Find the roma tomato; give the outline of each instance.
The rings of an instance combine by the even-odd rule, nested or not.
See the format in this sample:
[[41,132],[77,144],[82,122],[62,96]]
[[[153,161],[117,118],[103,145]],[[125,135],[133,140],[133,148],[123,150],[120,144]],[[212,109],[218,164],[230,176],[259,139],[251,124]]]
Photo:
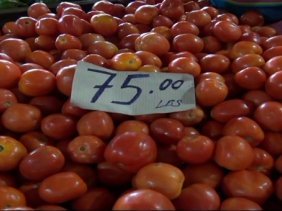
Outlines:
[[220,199],[218,194],[210,185],[202,183],[197,183],[189,186],[183,189],[182,189],[180,196],[172,201],[177,211],[178,210],[218,210],[220,206]]
[[71,96],[72,86],[72,84],[73,80],[77,65],[75,64],[71,65],[70,65],[63,67],[57,72],[56,77],[56,84],[59,91],[63,94],[67,96]]
[[160,58],[154,54],[150,52],[146,51],[137,51],[135,54],[141,59],[142,65],[154,65],[160,68],[162,67],[162,62]]
[[75,199],[71,202],[71,206],[72,210],[78,211],[81,210],[111,210],[114,204],[116,199],[114,195],[108,190],[104,188],[99,188],[94,187],[96,188],[89,189],[86,193]]
[[244,139],[238,136],[224,136],[218,140],[215,149],[214,157],[215,161],[218,165],[227,169],[230,170],[236,171],[245,169],[251,165],[254,159],[254,153],[252,148],[250,144]]
[[188,165],[182,169],[182,171],[185,177],[185,182],[184,180],[183,188],[187,187],[193,184],[200,183],[208,184],[209,185],[214,188],[218,188],[222,181],[224,176],[224,172],[222,168],[215,163],[215,162],[210,161],[202,164]]
[[280,100],[282,100],[281,87],[278,85],[281,83],[282,79],[282,71],[279,71],[274,73],[266,80],[265,85],[265,90],[267,94],[268,94],[275,99]]
[[70,103],[70,98],[62,105],[61,110],[61,112],[64,114],[68,114],[78,118],[82,117],[84,114],[88,113],[88,110],[82,109],[78,107],[74,106]]
[[0,75],[0,88],[8,89],[16,86],[21,76],[21,71],[17,65],[11,62],[6,60],[0,59],[0,66],[1,70]]
[[187,163],[192,164],[199,164],[204,163],[211,159],[214,152],[215,145],[213,141],[209,138],[205,136],[199,135],[195,135],[193,136],[185,136],[179,140],[176,146],[177,155],[184,161]]
[[67,14],[60,17],[60,19],[58,21],[58,28],[60,33],[63,34],[69,34],[77,37],[77,36],[81,35],[83,31],[83,27],[81,19],[77,16],[72,14]]
[[222,130],[225,124],[217,121],[211,120],[209,120],[204,122],[201,128],[201,134],[208,137],[213,140],[216,140],[222,137]]
[[100,40],[102,41],[95,41],[94,43],[90,44],[87,50],[88,54],[97,54],[105,58],[106,59],[110,59],[115,55],[116,55],[118,51],[118,47],[113,43],[108,41],[104,41]]
[[36,181],[30,181],[22,183],[18,189],[20,191],[25,195],[26,201],[27,206],[33,207],[37,207],[44,204],[45,203],[40,197],[38,191],[39,185],[40,187],[40,182]]
[[67,149],[69,156],[70,159],[75,162],[79,163],[90,164],[99,163],[103,161],[104,159],[103,155],[106,147],[106,144],[99,138],[95,136],[87,135],[80,135],[82,136],[78,136],[71,141],[69,143]]
[[120,53],[115,55],[111,60],[111,66],[114,70],[123,71],[134,71],[138,69],[141,65],[142,64],[142,60],[134,53],[128,52],[124,52],[126,53]]
[[19,166],[19,170],[22,176],[27,179],[30,180],[39,180],[39,181],[44,179],[47,177],[57,173],[61,170],[65,162],[65,159],[62,153],[56,147],[50,146],[42,146],[32,151],[26,156],[23,158]]
[[105,112],[101,111],[92,111],[88,113],[87,113],[81,117],[77,123],[77,130],[80,136],[81,135],[93,135],[98,137],[105,141],[111,137],[114,131],[114,124],[112,119],[110,115]]
[[148,188],[156,191],[164,195],[169,199],[171,200],[176,198],[180,195],[182,188],[182,187],[184,180],[184,176],[180,169],[172,165],[165,163],[152,163],[147,165],[140,169],[134,177],[133,182],[133,186],[138,189],[144,189]]
[[61,60],[60,60],[54,63],[50,66],[48,70],[51,72],[55,75],[57,75],[57,74],[61,68],[62,69],[64,67],[77,64],[77,61],[73,59],[63,59]]
[[165,144],[166,145],[160,144],[158,145],[157,146],[157,154],[156,161],[154,162],[165,163],[170,164],[179,168],[180,168],[184,165],[184,161],[180,159],[178,155],[177,154],[176,147],[175,145],[171,145]]
[[264,18],[262,14],[256,11],[247,11],[249,12],[245,12],[239,19],[240,25],[249,25],[251,27],[260,26],[264,25]]
[[201,68],[199,64],[191,58],[185,57],[180,57],[171,61],[168,66],[168,72],[175,73],[186,73],[191,75],[195,77],[195,78],[199,76],[201,72]]
[[7,187],[0,187],[0,196],[1,194],[0,209],[2,210],[8,208],[14,208],[22,206],[26,206],[26,199],[24,194],[18,190],[14,188],[5,186]]
[[261,104],[266,102],[269,101],[273,101],[273,98],[266,93],[265,91],[261,90],[251,90],[247,92],[243,95],[243,97],[242,98],[247,101],[252,102],[255,107],[255,108]]
[[75,36],[68,34],[62,34],[58,35],[55,41],[55,45],[58,50],[63,51],[69,49],[82,49],[82,44],[80,40]]
[[165,0],[161,2],[160,9],[160,13],[165,16],[173,20],[179,20],[182,15],[184,15],[185,10],[184,7],[184,3],[180,0]]
[[200,60],[201,71],[204,72],[215,72],[221,74],[229,70],[230,66],[230,61],[227,56],[222,55],[214,54],[209,54],[205,56]]
[[216,23],[215,24],[213,28],[213,32],[216,37],[223,42],[228,43],[237,41],[241,37],[242,33],[242,32],[238,25],[229,21],[226,21],[222,20],[224,21],[219,21]]
[[252,102],[251,105],[248,101],[239,99],[230,99],[232,100],[227,100],[220,103],[212,107],[210,114],[211,117],[215,120],[219,122],[225,123],[232,119],[233,118],[245,116],[249,116],[252,114],[253,110],[253,106]]
[[95,32],[103,36],[109,36],[114,35],[117,30],[118,26],[118,25],[115,19],[111,15],[107,14],[97,14],[92,16],[90,22]]
[[274,101],[270,101],[263,103],[256,108],[253,115],[255,121],[264,129],[275,132],[281,132],[282,130],[282,120],[280,117],[280,116],[282,112],[282,104],[278,102]]
[[106,148],[104,156],[106,160],[113,163],[117,165],[121,168],[129,172],[136,173],[143,167],[148,164],[152,163],[156,160],[157,152],[157,147],[155,141],[148,135],[141,132],[128,132],[115,136],[109,143]]
[[47,116],[42,119],[41,124],[41,129],[44,134],[53,139],[58,140],[70,138],[76,134],[77,133],[76,128],[77,121],[73,116],[66,114],[56,113],[58,114],[52,114]]
[[35,18],[29,17],[21,17],[17,19],[15,23],[16,25],[16,34],[24,38],[35,37],[37,34],[35,30],[35,25],[37,21]]
[[118,135],[127,132],[133,131],[142,132],[146,134],[149,134],[149,128],[147,124],[141,121],[135,120],[126,120],[122,122],[116,127],[115,134],[116,135]]
[[[160,193],[156,191],[148,189],[142,189],[138,190],[134,190],[124,194],[118,198],[113,207],[112,206],[112,210],[175,210],[175,208],[172,203],[167,197]],[[129,200],[132,203],[128,203]]]
[[56,78],[54,74],[49,71],[42,69],[31,69],[22,74],[18,83],[19,91],[28,96],[39,96],[46,95],[51,93],[55,90],[56,86]]
[[39,188],[39,194],[42,199],[47,202],[56,204],[66,202],[74,199],[86,193],[87,189],[87,185],[86,184],[76,173],[72,172],[60,172],[62,173],[57,173],[50,176],[43,180]]
[[134,14],[135,18],[138,23],[150,25],[153,21],[154,18],[158,16],[160,12],[158,8],[156,6],[152,5],[148,5],[146,4],[141,6],[136,9]]
[[274,57],[268,60],[263,67],[262,67],[265,72],[270,76],[277,72],[282,71],[281,60],[282,62],[282,56],[280,55],[275,57]]
[[38,17],[47,13],[50,13],[51,12],[47,5],[45,3],[39,2],[38,3],[34,3],[28,7],[27,13],[29,17],[38,18]]
[[211,17],[208,12],[207,12],[203,10],[193,10],[195,11],[191,11],[184,14],[186,14],[186,21],[190,22],[194,24],[199,28],[201,29],[209,23],[211,22]]
[[[227,197],[242,197],[253,201],[261,205],[268,199],[273,192],[273,184],[271,180],[265,175],[259,172],[251,170],[242,170],[238,171],[233,171],[229,173],[224,177],[223,181],[222,186],[224,193]],[[245,162],[246,160],[242,161]]]
[[39,128],[42,117],[41,111],[37,108],[31,105],[19,103],[13,105],[6,109],[2,115],[2,123],[4,127],[12,131],[17,132],[27,132],[35,130]]
[[6,172],[2,172],[1,174],[0,172],[0,186],[7,186],[15,188],[17,187],[16,177],[12,174],[7,172],[6,174]]
[[27,151],[23,144],[22,144],[18,141],[10,137],[6,136],[0,136],[0,161],[0,171],[4,172],[13,170],[17,168],[19,166],[20,162],[22,159],[27,153]]
[[17,103],[17,99],[13,92],[9,91],[11,90],[5,89],[0,88],[0,113],[4,112],[6,109],[12,105]]
[[158,142],[162,144],[177,144],[180,139],[184,136],[184,128],[183,124],[179,121],[175,119],[165,118],[159,118],[151,123],[150,126],[150,133],[153,139]]
[[199,31],[200,32],[198,27],[193,23],[188,21],[179,21],[175,23],[171,26],[171,35],[174,37],[180,34],[190,33],[195,35],[199,35]]
[[44,18],[42,18],[36,22],[35,26],[35,30],[38,35],[46,35],[54,37],[59,35],[60,31],[59,32],[58,21],[56,18],[46,17]]
[[203,49],[204,48],[204,44],[203,40],[199,37],[195,35],[190,33],[185,33],[187,34],[180,34],[174,37],[172,42],[173,48],[176,52],[188,51],[194,54],[196,53],[200,53]]
[[259,147],[269,153],[274,158],[275,158],[279,157],[282,153],[282,141],[279,140],[282,140],[282,133],[279,132],[265,131],[265,136],[264,140],[260,143]]
[[220,210],[242,210],[240,209],[249,210],[255,210],[260,211],[258,210],[263,210],[261,206],[255,202],[251,200],[241,197],[232,197],[228,198],[221,202]]
[[171,118],[179,121],[185,126],[190,126],[195,125],[199,123],[203,120],[205,116],[204,112],[200,106],[196,105],[196,108],[190,109],[185,111],[175,112],[169,114],[169,118]]
[[257,123],[257,122],[248,117],[237,117],[229,120],[225,125],[222,131],[222,135],[231,135],[239,136],[244,139],[253,147],[257,146],[257,145],[263,141],[264,137],[264,133],[262,129]]
[[232,46],[228,54],[228,57],[233,60],[238,58],[244,55],[249,54],[257,54],[261,55],[263,51],[260,45],[256,43],[249,41],[239,41],[235,43],[234,46]]

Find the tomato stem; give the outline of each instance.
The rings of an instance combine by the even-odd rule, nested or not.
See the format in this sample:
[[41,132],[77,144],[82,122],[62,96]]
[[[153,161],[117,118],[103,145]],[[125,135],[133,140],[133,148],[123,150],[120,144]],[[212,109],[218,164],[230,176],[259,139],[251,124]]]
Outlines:
[[0,151],[1,153],[4,149],[4,148],[1,144],[0,146]]

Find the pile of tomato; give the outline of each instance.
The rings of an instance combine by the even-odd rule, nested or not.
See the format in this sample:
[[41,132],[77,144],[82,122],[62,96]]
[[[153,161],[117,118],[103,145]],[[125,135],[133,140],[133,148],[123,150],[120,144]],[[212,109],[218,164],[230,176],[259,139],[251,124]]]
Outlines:
[[[36,3],[30,6],[26,16],[3,25],[0,40],[0,210],[181,210],[282,210],[282,35],[277,35],[275,29],[264,25],[264,17],[256,11],[250,11],[239,17],[225,11],[219,10],[202,0],[137,0],[125,6],[105,1],[96,2],[90,11],[83,11],[80,5],[62,1],[53,14],[45,3]],[[78,61],[83,61],[118,71],[134,71],[184,73],[194,75],[197,107],[190,110],[165,114],[155,114],[131,116],[122,114],[86,110],[71,105],[70,100],[73,79]]]

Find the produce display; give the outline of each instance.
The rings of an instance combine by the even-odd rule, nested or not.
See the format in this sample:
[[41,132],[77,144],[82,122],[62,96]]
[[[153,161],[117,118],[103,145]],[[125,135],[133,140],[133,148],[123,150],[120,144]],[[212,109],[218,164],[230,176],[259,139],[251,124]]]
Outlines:
[[[282,36],[273,28],[266,26],[263,15],[255,11],[247,11],[240,18],[227,11],[215,8],[206,0],[136,0],[125,5],[104,0],[96,3],[87,11],[82,10],[80,5],[69,2],[60,2],[53,14],[45,3],[35,3],[29,6],[27,16],[3,24],[0,40],[0,210],[282,210]],[[117,71],[136,71],[156,74],[160,72],[189,74],[194,77],[196,105],[194,109],[169,113],[155,113],[143,115],[126,115],[121,113],[82,109],[71,104],[72,84],[77,65],[81,61]]]

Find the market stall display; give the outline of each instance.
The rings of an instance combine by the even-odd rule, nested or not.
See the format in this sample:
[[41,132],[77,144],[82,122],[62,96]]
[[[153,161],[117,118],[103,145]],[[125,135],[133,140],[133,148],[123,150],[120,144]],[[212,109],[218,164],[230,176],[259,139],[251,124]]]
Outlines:
[[282,210],[282,37],[276,29],[269,26],[262,14],[254,10],[245,12],[238,17],[232,13],[215,7],[207,0],[141,0],[129,2],[121,1],[113,2],[104,0],[92,2],[91,6],[70,2],[61,2],[53,6],[43,3],[32,3],[21,17],[3,23],[0,40],[0,210]]

